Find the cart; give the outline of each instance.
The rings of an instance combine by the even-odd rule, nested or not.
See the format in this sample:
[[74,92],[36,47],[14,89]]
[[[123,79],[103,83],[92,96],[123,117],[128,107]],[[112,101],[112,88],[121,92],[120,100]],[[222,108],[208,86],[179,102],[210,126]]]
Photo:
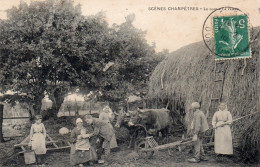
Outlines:
[[137,151],[139,155],[140,156],[144,158],[151,158],[153,155],[155,151],[163,150],[168,149],[169,154],[170,154],[169,150],[174,148],[179,147],[182,145],[187,145],[192,143],[192,138],[188,138],[183,140],[174,142],[161,145],[157,145],[159,144],[154,140],[153,136],[149,136],[145,138],[144,139],[144,140],[138,144]]

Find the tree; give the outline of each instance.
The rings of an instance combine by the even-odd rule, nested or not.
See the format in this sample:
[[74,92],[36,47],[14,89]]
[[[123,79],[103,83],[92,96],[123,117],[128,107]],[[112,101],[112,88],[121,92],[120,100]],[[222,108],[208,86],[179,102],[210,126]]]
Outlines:
[[56,109],[59,108],[60,102],[57,98],[62,96],[56,94],[65,94],[62,92],[67,92],[68,86],[77,85],[78,75],[72,65],[70,60],[80,55],[78,48],[78,43],[80,43],[77,38],[79,34],[75,31],[79,22],[83,19],[80,9],[80,6],[74,6],[73,2],[69,0],[56,1],[54,0],[49,0],[41,2],[39,1],[31,2],[29,5],[23,2],[21,2],[19,7],[13,7],[7,11],[7,20],[1,20],[0,29],[1,29],[0,38],[0,58],[1,62],[0,81],[3,86],[2,91],[11,90],[21,93],[25,93],[31,99],[35,113],[39,114],[41,107],[41,102],[45,95],[46,90],[49,94],[53,94],[52,99],[56,99]]
[[20,6],[9,9],[7,13],[7,20],[0,20],[0,73],[1,93],[10,90],[16,92],[16,98],[11,99],[26,98],[34,110],[36,114],[39,114],[41,107],[41,101],[47,93],[54,104],[50,110],[55,117],[63,101],[66,94],[76,88],[87,91],[103,92],[99,99],[104,100],[120,101],[133,91],[138,91],[147,85],[147,82],[154,67],[161,61],[162,57],[158,57],[154,50],[154,47],[149,45],[145,39],[145,32],[134,27],[132,23],[136,17],[133,14],[126,17],[126,22],[119,25],[115,25],[109,27],[103,12],[87,17],[82,16],[79,6],[75,6],[71,0],[48,0],[44,1],[34,1],[29,4],[21,2]]
[[[155,48],[147,43],[145,38],[146,32],[136,28],[132,25],[135,18],[135,14],[131,14],[126,17],[126,21],[120,25],[113,25],[110,30],[109,43],[108,50],[105,51],[107,54],[103,62],[107,65],[110,63],[111,67],[95,75],[98,81],[96,84],[103,93],[102,99],[112,101],[121,101],[125,99],[129,94],[140,92],[145,93],[146,90],[144,90],[147,86],[147,82],[152,71],[159,62],[163,59],[165,55],[160,55],[155,52]],[[103,67],[104,70],[104,64]]]

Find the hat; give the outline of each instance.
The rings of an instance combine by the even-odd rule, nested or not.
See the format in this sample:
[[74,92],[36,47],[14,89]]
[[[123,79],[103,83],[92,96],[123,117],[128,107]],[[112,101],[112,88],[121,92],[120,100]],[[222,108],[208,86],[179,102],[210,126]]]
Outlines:
[[197,102],[193,102],[191,105],[191,107],[195,109],[199,109],[200,108],[200,104]]
[[36,115],[35,118],[37,120],[42,119],[42,116],[40,115]]
[[76,124],[79,123],[83,123],[82,119],[81,118],[77,118],[76,123]]

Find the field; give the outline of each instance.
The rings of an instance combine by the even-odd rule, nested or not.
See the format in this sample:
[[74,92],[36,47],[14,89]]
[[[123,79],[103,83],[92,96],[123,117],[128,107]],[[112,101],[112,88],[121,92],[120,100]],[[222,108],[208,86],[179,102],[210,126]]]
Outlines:
[[[207,149],[207,156],[209,161],[202,162],[198,164],[191,164],[186,161],[187,159],[192,157],[190,146],[189,146],[181,152],[177,150],[173,150],[171,155],[169,155],[167,150],[155,152],[154,156],[150,159],[146,159],[139,156],[134,150],[127,147],[127,143],[119,143],[119,148],[113,151],[110,158],[106,163],[102,165],[94,164],[93,167],[100,166],[119,167],[123,166],[136,167],[160,166],[167,167],[169,166],[174,167],[195,167],[199,166],[206,167],[227,167],[231,166],[237,167],[254,166],[258,165],[254,165],[244,164],[239,161],[237,154],[230,158],[216,159],[214,153],[214,149]],[[0,157],[4,157],[6,153],[13,149],[13,145],[20,142],[28,135],[29,131],[29,124],[24,124],[21,128],[21,130],[16,130],[9,126],[4,126],[4,133],[11,136],[17,134],[24,136],[22,137],[12,138],[8,141],[0,144]],[[65,126],[71,129],[75,126],[73,123],[75,119],[74,117],[66,118],[63,117],[56,121],[51,120],[44,122],[48,133],[54,140],[65,139],[69,136],[62,136],[57,132],[60,128]],[[49,151],[46,155],[44,161],[46,166],[55,167],[68,167],[70,166],[69,162],[70,160],[69,156],[70,150],[68,149],[57,151]],[[5,158],[6,163],[1,165],[5,167],[12,166],[36,166],[34,165],[24,165],[24,159],[22,155],[16,155],[8,159]],[[170,139],[173,141],[181,140],[180,138],[175,136]],[[20,150],[14,150],[17,152]]]

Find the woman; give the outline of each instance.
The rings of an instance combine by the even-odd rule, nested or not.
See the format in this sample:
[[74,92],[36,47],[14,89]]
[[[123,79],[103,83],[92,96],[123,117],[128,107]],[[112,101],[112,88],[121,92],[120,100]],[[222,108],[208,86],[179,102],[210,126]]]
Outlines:
[[[113,119],[112,117],[113,113],[109,106],[105,106],[107,107],[104,107],[103,112],[100,113],[99,118],[101,120],[105,121],[114,129],[111,123],[111,122]],[[117,144],[116,138],[115,134],[114,134],[110,143],[110,148],[112,149],[118,147]]]
[[38,163],[42,163],[42,159],[44,154],[46,154],[47,149],[46,148],[46,141],[45,143],[46,135],[46,130],[44,124],[42,122],[42,116],[40,115],[36,115],[35,118],[35,122],[36,123],[32,124],[30,132],[30,137],[29,146],[31,146],[34,151],[36,155],[37,161]]
[[94,148],[90,145],[89,140],[89,134],[86,133],[86,129],[83,127],[83,123],[82,119],[78,118],[76,121],[76,127],[72,130],[70,140],[71,144],[72,143],[71,147],[70,158],[71,165],[75,165],[79,164],[79,166],[83,166],[83,163],[89,162],[90,164],[94,163],[91,161],[96,161],[97,159],[97,155]]
[[109,123],[112,121],[113,121],[113,113],[109,106],[106,106],[102,109],[104,110],[100,113],[99,118],[100,119],[105,121]]
[[219,107],[219,111],[215,112],[215,113],[212,120],[212,124],[215,129],[215,153],[219,155],[232,155],[233,153],[232,137],[231,132],[230,124],[232,123],[232,118],[231,113],[227,110],[227,106],[226,103],[220,103]]

